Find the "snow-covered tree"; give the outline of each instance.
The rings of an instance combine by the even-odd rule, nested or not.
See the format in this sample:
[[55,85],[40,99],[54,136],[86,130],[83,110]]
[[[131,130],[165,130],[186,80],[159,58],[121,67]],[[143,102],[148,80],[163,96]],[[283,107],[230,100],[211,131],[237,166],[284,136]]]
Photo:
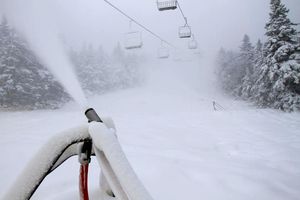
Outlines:
[[238,72],[241,80],[240,87],[237,87],[236,91],[237,95],[242,97],[242,98],[247,100],[251,95],[251,88],[253,84],[253,80],[252,78],[254,71],[253,73],[254,61],[254,49],[250,41],[250,39],[248,35],[244,35],[244,36],[242,44],[240,48],[240,55],[239,57],[240,67]]
[[131,86],[138,83],[141,75],[140,72],[137,60],[137,56],[133,54],[129,55],[125,53],[120,44],[118,43],[113,50],[112,55],[112,62],[113,68],[112,79],[114,83],[115,87],[119,87],[124,88]]
[[68,98],[62,87],[55,81],[53,77],[38,61],[31,50],[29,50],[28,46],[24,39],[13,29],[8,24],[4,17],[0,25],[0,100],[0,106],[3,107],[13,109],[25,109],[50,108],[56,107]]
[[268,37],[265,48],[266,64],[261,69],[258,81],[258,88],[261,95],[259,103],[261,105],[265,105],[288,111],[299,110],[300,108],[300,66],[299,62],[300,52],[300,46],[297,40],[297,30],[294,28],[295,24],[291,22],[287,15],[289,11],[281,1],[282,0],[271,0],[271,9],[269,22],[266,25],[266,36]]
[[235,52],[230,51],[226,51],[222,48],[219,52],[218,56],[217,57],[217,70],[216,74],[218,75],[218,82],[222,89],[228,93],[233,94],[233,91],[238,87],[237,82],[239,82],[240,78],[238,73],[235,72],[237,72],[239,67],[240,67],[238,60],[239,55]]
[[93,45],[85,46],[78,52],[72,50],[70,54],[71,55],[71,59],[76,67],[76,70],[84,90],[88,95],[93,95],[105,92],[113,89],[130,87],[138,82],[140,74],[138,72],[138,66],[135,55],[126,55],[126,54],[119,44],[113,49],[111,57],[106,54],[101,46],[97,50],[91,46]]
[[222,47],[221,47],[217,55],[216,60],[216,67],[214,73],[215,71],[215,74],[219,76],[221,72],[222,72],[224,67],[225,67],[225,63],[227,62],[227,55],[225,49]]
[[97,52],[92,45],[87,46],[89,47],[84,46],[81,50],[80,52],[73,52],[73,54],[72,59],[76,67],[76,70],[80,80],[82,86],[86,93],[89,95],[101,93],[106,88],[107,82],[106,75],[108,75],[104,72],[105,64],[105,59],[103,53],[104,52],[99,49]]
[[248,35],[245,35],[243,39],[242,44],[238,53],[233,52],[229,51],[227,52],[223,49],[220,50],[218,55],[217,62],[218,69],[217,69],[220,82],[224,90],[234,95],[235,96],[242,97],[245,99],[249,99],[252,83],[253,85],[251,78],[253,74],[253,70],[254,60],[253,62],[254,54],[254,48],[253,48]]
[[254,62],[253,73],[251,77],[252,83],[250,91],[251,95],[249,99],[250,100],[254,102],[259,102],[259,100],[258,100],[261,95],[259,92],[258,83],[262,66],[263,66],[265,61],[263,53],[263,45],[261,41],[262,40],[258,40],[254,51]]
[[296,24],[292,23],[288,17],[289,10],[285,6],[280,0],[271,0],[271,7],[270,18],[266,26],[266,31],[267,41],[263,45],[259,40],[254,50],[247,35],[245,36],[238,57],[231,56],[228,52],[223,53],[222,63],[219,63],[220,66],[218,74],[224,89],[230,93],[233,91],[235,96],[241,96],[243,99],[252,101],[261,107],[270,107],[287,111],[293,111],[300,110],[300,45],[299,40],[300,36],[295,27]]

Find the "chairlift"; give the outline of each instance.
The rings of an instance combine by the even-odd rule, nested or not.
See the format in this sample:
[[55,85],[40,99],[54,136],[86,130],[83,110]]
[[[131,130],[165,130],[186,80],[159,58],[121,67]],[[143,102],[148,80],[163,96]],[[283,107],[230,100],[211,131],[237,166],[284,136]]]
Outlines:
[[125,34],[125,38],[124,47],[129,50],[132,49],[142,48],[143,45],[142,36],[141,32],[137,31],[131,31],[131,20],[130,22],[130,26],[129,24],[130,30],[130,31],[126,33]]
[[169,50],[165,47],[160,47],[158,50],[158,58],[160,59],[164,59],[169,58]]
[[191,40],[190,42],[189,40],[188,47],[190,49],[197,49],[198,45],[196,40]]
[[179,29],[179,38],[190,38],[192,33],[191,32],[191,28],[188,24],[187,22],[187,18],[185,18],[185,24],[184,26],[180,26]]
[[136,31],[131,31],[133,32],[129,32],[125,34],[125,45],[124,43],[125,48],[129,50],[132,49],[141,48],[143,45],[142,38],[142,34],[140,32]]
[[191,49],[197,49],[198,45],[197,41],[195,40],[194,35],[192,35],[192,39],[188,42],[188,48]]
[[161,46],[158,50],[158,58],[161,59],[165,59],[169,57],[169,51],[167,47],[163,46],[163,41],[161,41]]
[[157,7],[159,11],[172,10],[176,9],[177,7],[177,0],[157,0]]

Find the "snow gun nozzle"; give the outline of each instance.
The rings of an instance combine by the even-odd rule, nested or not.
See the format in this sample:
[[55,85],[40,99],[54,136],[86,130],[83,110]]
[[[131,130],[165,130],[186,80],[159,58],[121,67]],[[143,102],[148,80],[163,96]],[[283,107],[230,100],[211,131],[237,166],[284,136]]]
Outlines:
[[96,112],[93,108],[90,108],[86,110],[85,113],[85,114],[87,118],[89,123],[94,121],[97,122],[101,122],[101,123],[103,122]]

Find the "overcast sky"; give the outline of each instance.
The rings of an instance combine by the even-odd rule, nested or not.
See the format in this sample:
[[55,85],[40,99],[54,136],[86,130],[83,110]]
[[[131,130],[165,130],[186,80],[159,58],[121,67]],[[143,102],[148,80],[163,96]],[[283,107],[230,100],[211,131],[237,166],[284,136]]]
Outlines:
[[[246,32],[255,43],[258,38],[264,38],[264,28],[265,24],[268,19],[269,5],[269,0],[182,0],[179,1],[184,13],[188,19],[202,52],[209,52],[217,50],[221,46],[228,48],[237,48],[240,44],[243,36]],[[57,29],[63,36],[67,42],[75,46],[85,43],[92,43],[96,46],[102,44],[106,49],[110,49],[119,41],[122,45],[124,38],[124,33],[128,31],[129,27],[129,20],[125,18],[102,0],[44,0],[44,2],[48,1],[47,8],[52,21],[58,25]],[[109,0],[114,4],[134,18],[176,46],[186,49],[187,39],[178,39],[178,27],[185,24],[178,10],[159,12],[156,7],[156,0]],[[295,22],[300,22],[300,0],[282,0],[290,10],[290,17]],[[143,38],[145,46],[144,50],[149,51],[155,51],[161,42],[136,26],[132,28],[143,32]],[[20,13],[18,9],[26,9],[20,5],[16,10],[11,9],[9,12]],[[1,4],[5,2],[22,1],[20,0],[0,0]],[[36,12],[39,6],[35,6],[32,12]],[[42,10],[39,14],[43,15],[48,12]],[[29,2],[35,0],[27,0],[23,2]],[[45,23],[49,23],[48,19]],[[29,5],[28,9],[31,9]]]

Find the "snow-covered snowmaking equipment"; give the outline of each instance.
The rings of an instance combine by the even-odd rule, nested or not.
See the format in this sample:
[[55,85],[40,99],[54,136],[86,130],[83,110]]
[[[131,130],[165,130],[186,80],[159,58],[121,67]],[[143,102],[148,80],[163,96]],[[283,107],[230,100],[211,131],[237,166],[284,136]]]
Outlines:
[[152,200],[152,198],[138,178],[126,157],[118,141],[116,134],[116,129],[113,121],[109,118],[100,118],[97,114],[94,109],[90,108],[86,110],[85,114],[88,119],[89,124],[70,129],[59,134],[50,139],[31,160],[12,186],[3,197],[3,200],[29,200],[33,195],[44,179],[70,157],[78,155],[80,166],[79,186],[80,200],[89,200],[88,189],[88,168],[91,156],[95,156],[99,164],[101,170],[100,179],[100,187],[101,193],[98,200]]

